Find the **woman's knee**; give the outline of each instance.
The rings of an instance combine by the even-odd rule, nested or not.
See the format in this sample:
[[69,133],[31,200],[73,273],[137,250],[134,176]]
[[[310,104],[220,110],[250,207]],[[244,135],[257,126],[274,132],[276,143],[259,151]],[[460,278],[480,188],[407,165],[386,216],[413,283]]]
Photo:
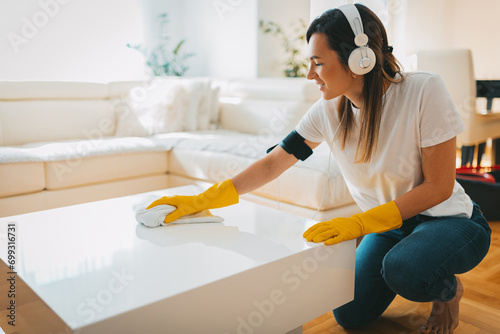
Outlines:
[[383,260],[382,269],[381,273],[388,287],[394,292],[407,299],[414,300],[416,295],[419,295],[421,290],[425,289],[425,283],[422,279],[422,274],[414,263],[412,263],[411,259],[401,257],[397,254],[389,252]]
[[361,326],[365,323],[361,323],[354,313],[344,309],[342,307],[336,308],[338,309],[333,310],[333,314],[336,320],[339,325],[346,329],[353,329]]

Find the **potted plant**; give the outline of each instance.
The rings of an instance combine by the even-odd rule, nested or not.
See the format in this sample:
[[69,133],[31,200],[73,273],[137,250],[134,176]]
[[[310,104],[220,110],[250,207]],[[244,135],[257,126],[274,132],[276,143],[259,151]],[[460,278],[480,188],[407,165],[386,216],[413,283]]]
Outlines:
[[278,38],[287,56],[284,66],[283,72],[286,77],[304,77],[307,75],[308,67],[308,59],[302,54],[301,49],[305,43],[306,37],[306,29],[307,27],[304,21],[301,19],[295,23],[291,35],[285,32],[279,24],[273,21],[266,21],[260,20],[259,25],[260,29],[266,34],[270,34]]
[[168,13],[163,13],[158,15],[157,20],[158,27],[157,32],[157,45],[151,48],[148,48],[141,44],[132,45],[128,43],[126,46],[142,53],[145,58],[146,64],[150,70],[152,75],[157,76],[182,76],[189,69],[185,64],[186,59],[193,56],[193,53],[183,53],[182,49],[186,40],[184,39],[179,42],[172,48],[169,47],[169,37],[167,33]]

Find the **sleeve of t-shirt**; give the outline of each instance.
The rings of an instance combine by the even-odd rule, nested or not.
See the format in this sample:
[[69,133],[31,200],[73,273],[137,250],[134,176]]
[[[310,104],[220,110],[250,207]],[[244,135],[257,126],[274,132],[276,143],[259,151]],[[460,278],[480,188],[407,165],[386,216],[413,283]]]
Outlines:
[[307,140],[314,142],[320,143],[324,140],[322,128],[321,126],[325,124],[324,119],[324,106],[323,104],[324,100],[320,99],[309,108],[309,109],[299,122],[295,129],[301,136]]
[[426,82],[422,96],[422,102],[420,108],[420,135],[421,147],[427,147],[436,145],[444,142],[456,136],[466,129],[460,116],[442,79],[438,75],[434,75]]

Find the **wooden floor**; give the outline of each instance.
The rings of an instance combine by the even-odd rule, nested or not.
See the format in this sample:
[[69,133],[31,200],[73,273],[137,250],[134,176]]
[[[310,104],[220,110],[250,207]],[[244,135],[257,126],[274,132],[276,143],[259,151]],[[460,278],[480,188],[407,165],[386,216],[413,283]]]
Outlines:
[[[489,222],[492,229],[492,240],[490,249],[488,254],[478,266],[469,272],[459,276],[463,283],[465,289],[460,308],[460,323],[454,334],[500,334],[500,222]],[[323,315],[304,325],[303,334],[344,333],[353,333],[366,334],[370,333],[391,334],[401,334],[418,333],[419,328],[425,323],[430,312],[431,303],[415,303],[397,296],[386,312],[376,322],[361,330],[345,330],[337,324],[331,312]]]

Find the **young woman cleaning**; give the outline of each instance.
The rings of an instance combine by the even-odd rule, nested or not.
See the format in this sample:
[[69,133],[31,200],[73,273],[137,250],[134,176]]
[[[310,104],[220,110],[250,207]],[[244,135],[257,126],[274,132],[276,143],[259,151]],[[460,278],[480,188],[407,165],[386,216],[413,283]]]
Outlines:
[[363,212],[348,218],[337,218],[311,226],[303,235],[308,241],[332,244],[364,236],[356,252],[355,292],[353,301],[333,311],[336,321],[345,328],[366,326],[381,316],[397,294],[415,302],[433,302],[433,308],[422,333],[452,333],[458,324],[459,303],[463,293],[463,286],[456,275],[472,270],[488,252],[491,231],[479,208],[455,181],[456,137],[465,128],[440,76],[427,72],[402,73],[388,43],[384,27],[375,14],[362,4],[351,4],[327,11],[313,21],[306,33],[311,64],[307,78],[316,81],[323,97],[310,108],[294,130],[266,156],[232,178],[217,184],[199,195],[163,197],[149,205],[170,204],[178,209],[164,219],[167,223],[187,214],[205,209],[216,208],[237,203],[239,196],[254,190],[274,179],[301,159],[305,160],[322,141],[329,144],[354,199]]

